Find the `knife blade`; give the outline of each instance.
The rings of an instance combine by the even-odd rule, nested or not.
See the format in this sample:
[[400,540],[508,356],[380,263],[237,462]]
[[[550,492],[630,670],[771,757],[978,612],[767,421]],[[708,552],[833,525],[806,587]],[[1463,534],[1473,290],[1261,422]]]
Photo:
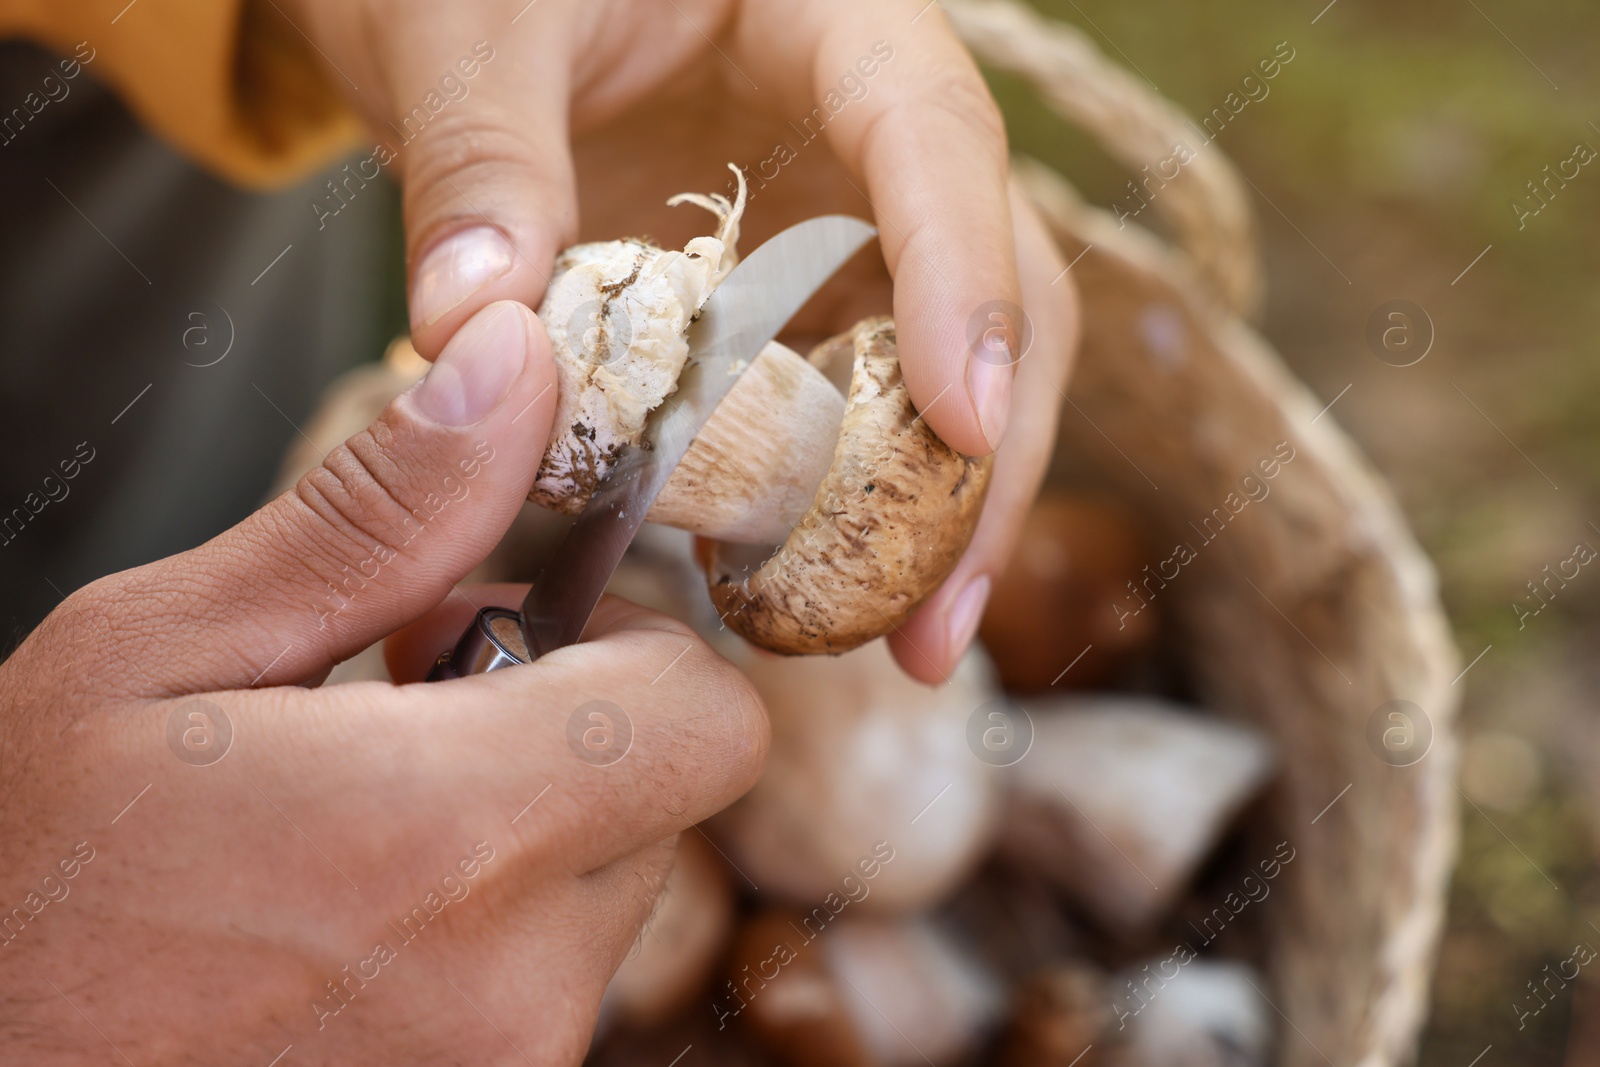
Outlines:
[[648,416],[641,444],[627,451],[603,480],[533,584],[519,613],[485,608],[453,652],[442,656],[433,678],[488,671],[525,662],[577,642],[605,588],[655,500],[703,426],[759,352],[822,285],[878,232],[866,222],[847,215],[817,217],[789,228],[761,245],[738,265],[703,304],[688,333],[689,355],[674,392]]
[[795,225],[764,243],[732,271],[705,302],[689,331],[689,356],[675,390],[647,419],[642,446],[630,449],[605,478],[532,587],[522,606],[522,630],[529,650],[535,657],[576,642],[622,557],[654,501],[698,433],[756,355],[820,287],[877,232],[865,222],[848,216],[825,216]]

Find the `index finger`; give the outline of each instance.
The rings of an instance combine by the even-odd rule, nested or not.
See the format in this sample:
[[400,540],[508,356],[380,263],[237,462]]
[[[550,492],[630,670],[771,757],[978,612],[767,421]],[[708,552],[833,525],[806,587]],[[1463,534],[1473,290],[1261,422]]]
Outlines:
[[825,10],[812,71],[813,90],[829,119],[825,129],[829,142],[846,167],[861,177],[880,232],[885,259],[894,280],[894,311],[903,371],[914,404],[942,439],[962,453],[981,456],[997,448],[1007,426],[1015,361],[1023,354],[1022,319],[1008,194],[1009,158],[1003,118],[974,62],[938,8],[921,0],[890,0],[866,5],[850,0],[832,0],[817,7]]
[[[499,839],[517,841],[522,855],[561,859],[574,874],[587,873],[686,829],[730,804],[751,787],[762,770],[770,740],[765,708],[750,682],[684,624],[610,596],[598,607],[586,641],[548,654],[535,663],[443,682],[399,686],[364,681],[309,690],[290,686],[207,695],[234,719],[239,737],[250,737],[251,772],[269,794],[294,793],[299,807],[339,813],[339,825],[362,830],[337,846],[360,870],[375,871],[417,839],[498,828]],[[164,722],[173,708],[153,705],[135,732],[155,746],[167,743],[149,721]],[[351,738],[362,738],[361,773],[350,772]]]
[[552,785],[540,821],[525,832],[543,839],[581,871],[594,869],[686,829],[731,804],[754,784],[765,762],[770,737],[764,706],[750,681],[681,622],[609,596],[597,608],[583,642],[551,652],[531,665],[406,690],[411,693],[436,690],[447,721],[459,724],[469,716],[483,739],[494,739],[493,750],[480,749],[474,770],[488,791],[507,788],[497,807],[506,808],[530,782],[542,777]]

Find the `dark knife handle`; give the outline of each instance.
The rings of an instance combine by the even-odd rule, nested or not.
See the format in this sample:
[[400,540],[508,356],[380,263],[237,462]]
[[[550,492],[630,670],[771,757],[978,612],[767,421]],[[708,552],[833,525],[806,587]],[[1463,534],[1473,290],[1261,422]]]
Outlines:
[[480,610],[453,649],[447,651],[440,656],[427,678],[429,682],[448,680],[469,675],[480,674],[533,661],[523,639],[520,613],[511,609],[492,607]]

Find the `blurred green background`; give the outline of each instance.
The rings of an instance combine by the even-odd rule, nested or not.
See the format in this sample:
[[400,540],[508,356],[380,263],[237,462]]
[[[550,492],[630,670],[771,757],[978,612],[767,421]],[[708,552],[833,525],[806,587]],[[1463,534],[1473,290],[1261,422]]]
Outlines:
[[[1571,557],[1580,541],[1600,551],[1600,368],[1594,356],[1600,329],[1600,158],[1550,193],[1538,214],[1520,219],[1513,201],[1540,208],[1526,186],[1573,157],[1578,144],[1600,152],[1600,6],[1579,1],[1421,0],[1411,3],[1144,0],[1032,0],[1042,12],[1072,24],[1194,117],[1210,111],[1285,40],[1296,57],[1215,139],[1252,183],[1269,291],[1263,330],[1290,366],[1327,402],[1338,420],[1390,479],[1423,544],[1433,553],[1465,665],[1484,652],[1463,678],[1462,849],[1420,1062],[1426,1066],[1600,1064],[1600,976],[1588,969],[1535,1016],[1529,987],[1585,943],[1600,951],[1600,870],[1594,860],[1600,813],[1600,740],[1594,706],[1600,615],[1600,566],[1586,566],[1520,626],[1515,604],[1539,607],[1526,586]],[[1039,106],[1019,81],[996,74],[991,81],[1007,112],[1015,148],[1058,167],[1092,203],[1109,208],[1125,193],[1126,172]],[[1424,307],[1437,333],[1426,359],[1403,369],[1378,360],[1364,339],[1373,310],[1398,298]]]

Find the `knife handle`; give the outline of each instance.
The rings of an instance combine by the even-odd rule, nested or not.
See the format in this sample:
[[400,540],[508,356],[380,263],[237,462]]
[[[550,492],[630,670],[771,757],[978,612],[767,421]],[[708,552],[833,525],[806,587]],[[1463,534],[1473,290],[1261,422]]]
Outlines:
[[469,675],[485,673],[503,668],[533,662],[523,637],[520,613],[511,609],[492,607],[479,610],[453,649],[441,654],[427,678],[429,682],[448,680]]

